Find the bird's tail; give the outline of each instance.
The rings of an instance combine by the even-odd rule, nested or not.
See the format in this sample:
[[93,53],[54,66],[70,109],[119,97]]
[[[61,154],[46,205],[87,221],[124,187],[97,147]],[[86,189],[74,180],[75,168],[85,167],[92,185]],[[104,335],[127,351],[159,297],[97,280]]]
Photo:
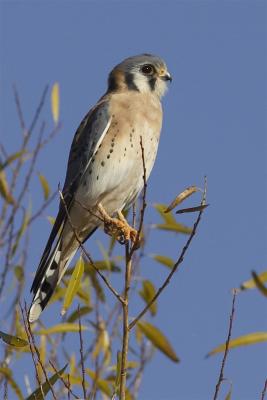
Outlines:
[[44,309],[55,290],[56,287],[62,278],[71,261],[75,254],[79,246],[69,254],[67,258],[62,259],[61,254],[61,238],[59,238],[57,244],[46,259],[42,259],[33,284],[32,289],[34,295],[32,303],[29,312],[28,318],[29,322],[33,322],[37,320]]

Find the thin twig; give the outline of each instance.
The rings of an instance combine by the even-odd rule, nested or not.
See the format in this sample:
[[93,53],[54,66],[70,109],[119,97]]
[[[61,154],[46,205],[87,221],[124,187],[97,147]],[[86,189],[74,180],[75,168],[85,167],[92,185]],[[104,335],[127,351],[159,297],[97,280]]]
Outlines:
[[[191,233],[178,259],[174,265],[171,271],[168,275],[161,287],[158,289],[156,293],[153,297],[147,304],[144,308],[138,315],[129,325],[129,329],[131,330],[150,308],[151,306],[157,299],[161,294],[163,290],[167,287],[170,282],[172,277],[178,269],[179,267],[182,263],[184,259],[184,257],[189,247],[192,240],[196,233],[197,228],[200,222],[203,211],[202,209],[199,213],[197,218],[195,222]],[[205,204],[206,196],[206,188],[205,188],[201,204]]]
[[265,398],[265,397],[267,390],[267,378],[265,381],[264,387],[261,394],[261,400],[264,400]]
[[218,381],[216,385],[215,392],[213,399],[214,400],[216,400],[218,396],[220,387],[222,382],[224,379],[224,370],[227,357],[229,349],[229,345],[231,337],[232,331],[233,322],[235,310],[235,304],[237,292],[236,288],[235,290],[234,288],[233,293],[232,308],[231,310],[229,326],[227,339],[225,345],[225,349],[223,358],[220,370]]
[[126,394],[126,385],[127,365],[127,361],[129,342],[129,319],[128,296],[130,287],[131,279],[132,261],[131,256],[131,252],[129,247],[129,243],[126,243],[125,248],[125,257],[126,263],[124,285],[124,293],[123,316],[123,339],[121,355],[121,361],[120,384],[120,394],[119,396],[120,400],[125,400]]
[[[35,369],[35,371],[36,379],[39,385],[43,399],[44,399],[45,396],[44,395],[42,386],[41,381],[39,376],[38,371],[37,363],[35,359],[35,353],[34,348],[28,328],[27,318],[26,316],[26,320],[24,316],[24,311],[22,306],[20,302],[20,308],[23,320],[24,328],[25,326],[25,331],[27,336],[30,349],[31,355]],[[27,316],[27,313],[26,314]]]
[[[29,318],[27,318],[27,327],[31,340],[33,346],[40,366],[42,370],[45,377],[46,381],[48,384],[53,396],[55,400],[57,400],[54,392],[53,387],[50,382],[48,377],[44,366],[42,362],[39,350],[37,346],[36,345],[34,336],[32,332],[31,327],[29,320]],[[28,311],[26,305],[26,301],[24,306],[25,314],[27,317],[28,315]]]
[[19,119],[22,132],[26,131],[25,130],[25,124],[20,100],[16,85],[14,83],[13,85],[13,89],[15,102]]
[[83,346],[83,342],[81,328],[80,308],[80,307],[78,304],[79,325],[79,330],[80,348],[81,361],[82,377],[82,384],[84,399],[86,399],[86,395],[85,378],[85,372],[84,359]]
[[66,214],[68,219],[68,221],[72,229],[76,239],[83,252],[95,271],[101,278],[109,289],[116,297],[123,305],[124,299],[120,295],[112,286],[107,279],[96,266],[93,261],[90,255],[85,248],[78,235],[74,226],[72,223],[68,209],[65,200],[61,191],[59,189],[59,194],[65,209]]
[[59,372],[56,368],[54,364],[53,364],[51,360],[49,360],[49,362],[52,367],[57,374],[58,374],[59,378],[63,384],[68,390],[68,398],[70,398],[69,394],[72,394],[73,397],[77,399],[81,399],[71,390],[71,387],[69,379],[69,373],[68,376],[68,383],[66,383],[62,376],[60,376]]

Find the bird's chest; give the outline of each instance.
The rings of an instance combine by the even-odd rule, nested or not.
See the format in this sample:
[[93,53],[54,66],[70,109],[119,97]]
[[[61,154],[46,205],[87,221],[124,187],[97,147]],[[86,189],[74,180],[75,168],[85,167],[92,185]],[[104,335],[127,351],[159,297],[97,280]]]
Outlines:
[[83,194],[91,204],[99,201],[111,212],[131,203],[141,190],[143,185],[143,157],[145,164],[147,177],[148,177],[154,164],[157,151],[162,121],[162,117],[161,108],[158,110],[158,104],[145,104],[145,102],[136,102],[130,103],[125,101],[121,101],[110,107],[110,112],[112,120],[110,127],[104,138],[89,167],[87,177],[84,186]]

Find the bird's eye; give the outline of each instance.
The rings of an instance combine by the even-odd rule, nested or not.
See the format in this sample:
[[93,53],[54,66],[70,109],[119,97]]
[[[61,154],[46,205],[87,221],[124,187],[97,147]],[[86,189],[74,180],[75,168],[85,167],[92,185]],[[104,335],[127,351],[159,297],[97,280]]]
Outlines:
[[148,64],[144,65],[143,65],[141,69],[142,73],[146,75],[152,75],[154,72],[154,67],[152,65]]

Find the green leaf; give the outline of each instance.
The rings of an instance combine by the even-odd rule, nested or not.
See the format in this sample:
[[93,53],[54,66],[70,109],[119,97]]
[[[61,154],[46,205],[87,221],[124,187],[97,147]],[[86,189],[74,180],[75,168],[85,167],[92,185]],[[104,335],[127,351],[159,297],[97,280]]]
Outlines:
[[152,343],[156,348],[162,352],[173,361],[175,362],[179,362],[179,358],[177,356],[174,350],[168,340],[158,328],[147,322],[139,321],[137,324],[140,329],[143,333]]
[[[242,283],[240,287],[242,289],[240,290],[252,289],[256,287],[256,283],[254,279],[252,278]],[[265,271],[257,275],[258,277],[261,281],[263,283],[267,281],[267,271]]]
[[77,310],[72,313],[67,320],[68,323],[72,323],[78,319],[79,319],[79,314],[80,316],[81,317],[89,313],[93,310],[93,308],[89,306],[83,306],[85,307],[81,307],[79,311]]
[[14,381],[12,372],[9,368],[5,367],[0,367],[0,374],[4,375],[10,385],[16,394],[18,399],[21,400],[23,400],[23,395],[20,388],[19,388],[18,384]]
[[61,370],[57,372],[50,378],[32,393],[26,400],[43,400],[43,394],[46,395],[51,389],[50,385],[51,386],[53,386],[62,375],[67,367],[68,364],[66,364]]
[[84,262],[82,258],[83,257],[80,257],[76,264],[73,272],[70,279],[66,292],[63,305],[61,312],[61,315],[64,315],[71,304],[73,300],[73,299],[77,292],[83,275],[84,269]]
[[[100,378],[96,376],[95,372],[87,368],[85,370],[86,372],[95,383],[99,390],[108,396],[111,397],[112,393],[112,391],[110,383],[106,380],[100,379]],[[96,378],[96,382],[95,380]]]
[[24,347],[28,345],[28,341],[25,340],[18,337],[7,334],[1,331],[0,332],[0,337],[3,341],[9,345],[11,345],[15,347]]
[[19,158],[24,154],[25,154],[26,151],[24,150],[22,150],[13,154],[8,157],[7,158],[1,165],[0,163],[0,171],[4,169],[8,166],[14,161]]
[[[253,333],[238,337],[229,341],[229,349],[242,346],[250,345],[262,342],[267,341],[267,332],[257,332]],[[208,357],[217,353],[226,351],[225,350],[225,344],[222,344],[217,347],[207,354],[207,358]]]
[[4,170],[1,170],[0,173],[0,195],[5,199],[8,204],[14,204],[15,202],[15,201],[10,192],[9,187]]
[[47,180],[44,175],[40,174],[38,174],[39,180],[41,184],[43,190],[44,198],[46,201],[49,197],[50,193],[50,187]]
[[[69,323],[64,323],[49,327],[51,328],[42,329],[38,331],[36,331],[33,333],[39,335],[43,334],[46,335],[53,334],[71,332],[79,332],[79,324]],[[88,330],[88,328],[82,325],[81,328],[82,332],[84,330]]]
[[[156,292],[155,288],[151,281],[147,280],[144,280],[142,290],[139,291],[140,296],[142,297],[146,304],[147,304],[151,301],[154,296]],[[157,305],[156,301],[150,306],[149,310],[152,316],[153,316],[156,314],[157,310]]]
[[175,261],[171,258],[166,256],[158,255],[152,255],[153,258],[158,262],[172,269],[175,263]]

